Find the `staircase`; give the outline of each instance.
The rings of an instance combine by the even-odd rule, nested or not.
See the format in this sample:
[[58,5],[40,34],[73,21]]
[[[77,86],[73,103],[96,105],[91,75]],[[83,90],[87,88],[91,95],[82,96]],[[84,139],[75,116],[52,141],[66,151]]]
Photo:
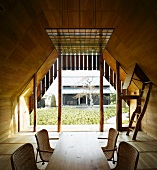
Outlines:
[[[138,81],[142,82],[142,88],[140,92],[140,95],[123,95],[122,94],[121,99],[127,100],[136,99],[137,101],[137,105],[135,110],[132,114],[127,131],[126,135],[129,136],[129,132],[132,131],[133,131],[133,135],[132,140],[136,140],[137,134],[140,129],[141,122],[143,118],[146,111],[149,100],[152,87],[152,83],[146,75],[136,63],[135,65],[131,66],[126,77],[123,87],[123,89],[128,89],[128,88],[131,83],[131,81],[135,80]],[[136,79],[134,78],[135,76],[136,78]],[[144,101],[144,103],[141,102]],[[142,106],[143,104],[143,108]]]
[[[128,128],[127,127],[127,131],[126,135],[129,136],[129,132],[131,131],[135,132],[133,134],[132,140],[136,140],[137,134],[140,129],[141,122],[144,115],[146,111],[149,100],[150,95],[152,87],[152,83],[150,82],[148,83],[143,83],[143,85],[141,93],[138,99],[137,98],[138,102],[138,103],[136,108],[131,117]],[[147,91],[147,93],[143,107],[142,109],[141,107],[141,100],[143,100],[143,94],[146,89]],[[135,126],[133,126],[133,123],[135,123]]]

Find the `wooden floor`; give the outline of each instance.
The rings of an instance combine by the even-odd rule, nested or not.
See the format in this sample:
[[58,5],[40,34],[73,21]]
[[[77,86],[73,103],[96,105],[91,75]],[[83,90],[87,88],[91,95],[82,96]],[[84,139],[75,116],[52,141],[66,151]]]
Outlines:
[[[139,132],[137,138],[136,142],[132,140],[132,134],[129,135],[131,136],[126,136],[126,132],[120,132],[120,134],[118,138],[118,145],[120,141],[127,141],[136,147],[140,153],[140,156],[138,164],[138,170],[157,170],[157,140],[149,136],[142,132]],[[20,146],[28,142],[33,144],[34,148],[34,152],[36,153],[36,144],[35,133],[31,132],[19,132],[21,133],[17,133],[14,137],[6,139],[7,140],[1,141],[0,146],[0,170],[11,170],[11,166],[10,159],[11,154]],[[49,130],[49,137],[57,137],[60,135],[56,132],[50,132]],[[106,136],[107,138],[107,132],[96,132],[97,134],[97,136]],[[104,140],[100,139],[99,140],[100,146],[105,146],[106,142]],[[57,140],[52,140],[51,142],[51,146],[54,147],[56,146],[57,142]],[[40,169],[44,169],[46,167],[46,163],[45,165],[38,164],[38,165]],[[116,166],[111,163],[110,164],[111,168]]]

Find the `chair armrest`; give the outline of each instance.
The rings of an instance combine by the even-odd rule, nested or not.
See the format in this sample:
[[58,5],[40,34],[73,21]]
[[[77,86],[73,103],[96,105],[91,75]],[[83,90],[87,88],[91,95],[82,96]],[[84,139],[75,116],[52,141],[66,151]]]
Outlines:
[[49,140],[58,140],[59,138],[60,137],[57,137],[53,138],[49,138]]
[[116,147],[115,149],[107,149],[103,150],[102,148],[103,152],[113,151],[116,151]]
[[98,137],[98,139],[107,139],[109,138],[103,137]]
[[53,153],[53,150],[52,152],[44,150],[40,150],[38,149],[39,152],[44,152],[49,153]]

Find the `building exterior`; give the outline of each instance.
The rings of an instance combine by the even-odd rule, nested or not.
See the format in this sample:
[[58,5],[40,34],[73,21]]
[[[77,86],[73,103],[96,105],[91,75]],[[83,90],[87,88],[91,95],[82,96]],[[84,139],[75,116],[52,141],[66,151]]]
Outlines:
[[[73,106],[80,105],[84,105],[88,106],[95,105],[99,105],[99,71],[92,70],[90,71],[81,70],[77,71],[73,71],[65,70],[67,71],[62,71],[62,105],[66,106],[67,105]],[[104,95],[103,101],[104,105],[109,105],[110,103],[110,95],[112,92],[113,94],[115,90],[114,89],[106,79],[105,76],[103,82],[104,82],[103,93],[103,97]],[[57,91],[58,83],[57,85],[58,80],[56,79],[52,85],[48,90],[44,96],[45,98],[46,105],[50,105],[51,102],[50,101],[52,95],[54,94],[56,98],[56,105],[57,103],[58,95]]]

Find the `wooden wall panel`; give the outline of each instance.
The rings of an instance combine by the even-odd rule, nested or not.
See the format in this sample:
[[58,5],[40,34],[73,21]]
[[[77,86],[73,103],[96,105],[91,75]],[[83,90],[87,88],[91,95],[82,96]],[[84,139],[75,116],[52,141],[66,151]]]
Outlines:
[[157,122],[156,124],[157,120],[157,103],[156,105],[157,99],[157,87],[153,86],[152,91],[150,97],[150,98],[146,112],[144,118],[143,116],[142,125],[141,129],[149,135],[157,139]]
[[16,99],[15,101],[10,99],[11,98],[5,98],[1,99],[0,97],[0,142],[9,137],[13,135],[15,131],[16,133],[17,131],[17,125],[18,127],[17,120],[17,116],[15,116],[15,110],[17,103]]
[[20,117],[20,131],[25,131],[26,130],[26,126],[27,128],[30,124],[30,116],[28,108],[29,104],[29,98],[27,97],[22,97],[24,96],[20,97],[20,114],[19,119]]

